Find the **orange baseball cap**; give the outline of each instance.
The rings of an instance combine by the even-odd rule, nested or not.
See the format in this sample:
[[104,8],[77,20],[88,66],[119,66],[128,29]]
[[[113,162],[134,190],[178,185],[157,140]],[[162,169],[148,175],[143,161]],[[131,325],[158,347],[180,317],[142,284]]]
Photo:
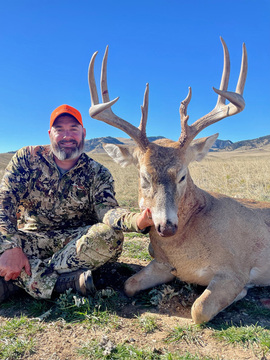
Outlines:
[[70,105],[63,104],[58,107],[51,113],[50,122],[50,130],[53,125],[57,117],[63,114],[68,114],[72,115],[83,127],[83,125],[82,117],[79,111],[73,107],[69,106]]

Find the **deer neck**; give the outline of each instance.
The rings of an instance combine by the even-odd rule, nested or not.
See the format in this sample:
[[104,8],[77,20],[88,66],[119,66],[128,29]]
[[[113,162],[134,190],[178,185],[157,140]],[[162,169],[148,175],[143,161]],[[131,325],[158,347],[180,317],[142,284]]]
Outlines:
[[178,216],[179,220],[178,227],[180,231],[185,229],[184,228],[191,218],[193,216],[197,214],[206,208],[207,204],[207,193],[203,190],[197,187],[194,183],[189,173],[187,175],[187,184],[185,192],[183,196],[180,201],[178,208]]

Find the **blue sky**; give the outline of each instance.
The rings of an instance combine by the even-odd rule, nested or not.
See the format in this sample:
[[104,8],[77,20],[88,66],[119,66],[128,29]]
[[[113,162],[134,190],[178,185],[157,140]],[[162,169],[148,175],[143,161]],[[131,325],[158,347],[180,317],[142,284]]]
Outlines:
[[240,114],[223,120],[202,131],[200,136],[207,136],[219,132],[219,139],[237,141],[270,135],[270,0],[191,0],[187,1],[177,0],[95,1],[87,0],[18,0],[8,1],[0,0],[0,46],[1,50],[0,65],[0,120],[1,124],[0,141],[0,153],[15,150],[23,146],[49,143],[48,132],[50,114],[57,105],[67,103],[81,111],[88,139],[105,136],[128,137],[123,132],[91,118],[88,113],[90,100],[87,78],[88,65],[93,52],[99,51],[96,61],[96,78],[99,79],[100,66],[105,48],[109,44],[108,73],[108,84],[111,99],[121,96],[112,109],[120,116],[138,127],[141,115],[140,110],[146,83],[150,86],[147,136],[162,135],[177,141],[180,134],[179,104],[187,96],[188,86],[192,87],[193,95],[188,110],[191,123],[211,110],[215,106],[216,98],[211,86],[219,87],[223,64],[223,55],[220,35],[226,41],[231,57],[231,74],[229,90],[235,90],[241,62],[242,42],[246,43],[248,55],[248,75],[244,95],[247,108]]

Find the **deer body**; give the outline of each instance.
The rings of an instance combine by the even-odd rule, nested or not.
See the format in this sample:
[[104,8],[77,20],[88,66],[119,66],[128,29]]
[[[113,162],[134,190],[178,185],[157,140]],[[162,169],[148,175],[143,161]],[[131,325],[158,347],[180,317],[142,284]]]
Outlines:
[[199,208],[195,208],[184,226],[179,226],[175,235],[164,239],[158,235],[154,228],[150,231],[150,237],[155,259],[160,262],[167,261],[173,269],[172,273],[182,280],[191,283],[207,286],[217,273],[230,273],[242,279],[243,287],[257,285],[265,286],[270,284],[270,268],[269,264],[270,248],[270,228],[266,221],[270,219],[270,207],[264,212],[249,208],[245,204],[229,198],[218,195],[204,193],[205,201]]
[[[95,118],[106,122],[123,130],[135,140],[138,146],[128,147],[121,145],[107,144],[103,146],[111,157],[122,166],[133,164],[138,168],[140,176],[139,183],[139,202],[141,209],[149,208],[155,225],[150,229],[151,254],[155,259],[139,272],[126,281],[125,288],[127,295],[132,296],[141,290],[170,281],[176,276],[183,281],[206,286],[205,290],[194,303],[191,310],[192,319],[198,324],[208,321],[234,301],[238,300],[246,295],[248,287],[256,285],[261,286],[270,286],[270,204],[245,200],[237,200],[223,195],[206,192],[195,185],[188,171],[189,162],[203,160],[217,138],[218,134],[195,140],[195,136],[205,127],[225,117],[233,115],[243,110],[245,104],[242,96],[247,72],[247,58],[244,46],[240,75],[235,93],[227,91],[229,76],[229,57],[227,48],[222,39],[224,51],[224,67],[220,90],[213,89],[219,94],[215,108],[208,114],[189,126],[188,122],[187,107],[191,98],[191,89],[185,100],[181,103],[180,112],[182,131],[178,142],[164,139],[149,143],[145,133],[148,102],[148,85],[145,94],[141,122],[138,129],[112,113],[111,106],[117,99],[110,102],[107,89],[106,72],[107,52],[104,56],[101,83],[103,104],[99,104],[93,72],[94,55],[91,61],[89,71],[89,80],[92,103],[89,114]],[[231,103],[225,104],[226,98]]]
[[[175,276],[183,281],[208,287],[201,296],[197,299],[192,308],[192,319],[197,323],[208,321],[233,302],[245,296],[248,288],[255,285],[260,286],[270,286],[270,204],[245,200],[237,200],[224,195],[206,192],[196,186],[187,171],[182,185],[173,180],[172,172],[177,173],[177,167],[181,167],[180,177],[183,173],[183,162],[179,160],[179,151],[172,148],[159,149],[160,152],[171,150],[171,157],[158,157],[160,163],[156,164],[158,150],[148,151],[145,158],[138,156],[139,149],[121,148],[121,155],[115,156],[116,151],[111,150],[118,146],[109,144],[104,147],[115,161],[133,163],[139,167],[139,172],[151,174],[152,178],[158,179],[156,188],[142,188],[143,180],[140,181],[140,203],[142,208],[147,207],[151,209],[155,226],[150,229],[150,239],[154,260],[145,268],[126,281],[125,290],[129,296],[134,296],[137,292],[172,280]],[[173,224],[176,218],[177,228],[176,233],[168,237],[161,236],[156,228],[165,228],[167,223]],[[156,195],[152,196],[151,191]],[[176,209],[174,214],[172,209]]]

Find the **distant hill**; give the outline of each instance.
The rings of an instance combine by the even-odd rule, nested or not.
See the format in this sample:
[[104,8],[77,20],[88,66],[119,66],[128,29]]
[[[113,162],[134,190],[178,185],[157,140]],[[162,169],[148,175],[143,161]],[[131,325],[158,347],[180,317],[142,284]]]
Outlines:
[[89,140],[85,140],[85,151],[88,152],[100,153],[105,152],[102,146],[103,143],[120,144],[125,144],[116,138],[111,137],[107,136],[109,137],[104,137],[91,139]]
[[[236,150],[240,151],[256,149],[261,149],[270,150],[270,135],[250,140],[245,140],[233,143],[232,141],[228,140],[223,140],[217,139],[211,150],[212,151],[232,151]],[[91,139],[85,141],[85,152],[96,153],[103,153],[105,152],[102,146],[102,143],[120,144],[131,145],[129,146],[135,145],[134,141],[129,138],[116,138],[107,136],[109,137],[104,137]],[[157,136],[155,137],[148,137],[149,141],[154,141],[165,137],[161,136]]]
[[[99,153],[105,153],[105,151],[103,148],[102,144],[105,143],[116,144],[120,144],[131,145],[129,146],[135,145],[135,143],[132,139],[124,138],[115,138],[111,137],[107,136],[109,137],[104,137],[91,139],[89,140],[85,140],[85,150],[86,152]],[[155,137],[148,137],[149,141],[151,142],[165,137],[161,136],[157,136]]]
[[212,151],[231,151],[238,150],[245,151],[243,150],[261,149],[270,150],[270,135],[262,137],[260,137],[255,139],[239,141],[234,143],[229,140],[220,140],[218,138],[211,150]]
[[262,137],[250,140],[246,140],[240,141],[234,143],[228,144],[228,146],[224,148],[227,150],[239,150],[239,149],[243,150],[247,150],[256,149],[266,148],[270,149],[270,135]]
[[217,139],[211,150],[214,151],[222,150],[230,148],[232,145],[233,147],[233,142],[229,140],[223,140]]

